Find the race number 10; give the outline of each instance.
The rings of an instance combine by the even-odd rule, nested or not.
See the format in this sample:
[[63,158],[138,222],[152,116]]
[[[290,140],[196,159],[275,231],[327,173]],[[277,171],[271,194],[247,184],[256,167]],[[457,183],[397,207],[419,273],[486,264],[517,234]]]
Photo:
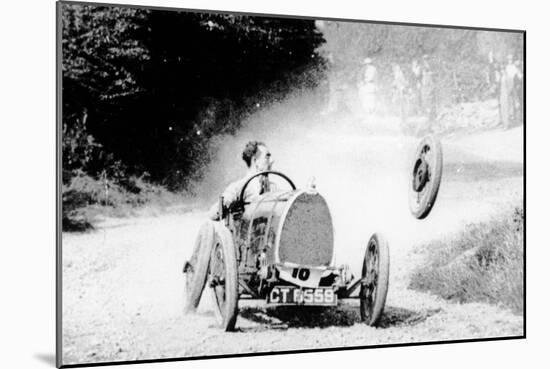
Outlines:
[[306,268],[294,268],[292,272],[292,276],[293,278],[297,278],[303,281],[309,280],[308,279],[310,275],[310,270]]

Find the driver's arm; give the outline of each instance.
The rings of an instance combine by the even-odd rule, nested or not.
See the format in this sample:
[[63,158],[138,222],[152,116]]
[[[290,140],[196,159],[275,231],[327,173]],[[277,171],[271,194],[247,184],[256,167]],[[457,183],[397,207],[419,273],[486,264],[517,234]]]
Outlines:
[[220,220],[219,210],[219,206],[217,201],[216,203],[212,205],[208,212],[208,216],[211,220],[216,221]]
[[[226,188],[222,195],[225,208],[230,207],[235,204],[238,199],[242,187],[240,181],[231,184]],[[213,220],[220,220],[221,214],[219,214],[219,200],[216,203],[212,205],[208,213],[209,218]]]

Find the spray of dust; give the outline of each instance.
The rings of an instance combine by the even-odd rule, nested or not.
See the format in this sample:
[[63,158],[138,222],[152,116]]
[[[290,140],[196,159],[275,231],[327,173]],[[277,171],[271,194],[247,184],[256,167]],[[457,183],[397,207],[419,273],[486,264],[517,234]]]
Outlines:
[[[213,204],[226,186],[231,182],[244,176],[247,170],[240,156],[247,141],[260,140],[267,144],[275,161],[273,169],[283,172],[291,178],[298,188],[304,188],[310,179],[314,176],[317,188],[327,201],[331,212],[335,231],[335,244],[337,252],[337,262],[356,263],[361,259],[367,239],[374,231],[390,229],[388,220],[409,219],[407,200],[408,169],[414,149],[414,139],[401,135],[398,128],[398,118],[391,116],[367,116],[347,108],[328,114],[322,114],[323,102],[319,91],[296,92],[285,100],[258,107],[246,120],[237,134],[218,137],[212,144],[213,158],[204,173],[203,179],[196,187],[196,193],[205,208]],[[347,251],[338,258],[338,249]],[[343,250],[338,244],[347,245]]]
[[[356,140],[360,137],[371,137],[383,135],[399,135],[396,117],[367,117],[356,110],[344,109],[328,114],[322,114],[324,103],[321,91],[314,90],[292,92],[285,100],[254,106],[253,111],[242,123],[242,128],[234,135],[224,135],[213,138],[211,144],[212,159],[203,172],[203,179],[194,186],[194,191],[201,200],[214,201],[229,183],[243,177],[246,171],[245,163],[241,158],[242,150],[247,142],[253,140],[263,141],[269,147],[275,162],[273,169],[281,171],[291,177],[298,187],[303,187],[311,177],[326,178],[329,173],[339,174],[336,167],[326,166],[328,159],[336,156],[339,161],[349,155],[356,156],[352,142],[348,147],[346,140]],[[338,178],[339,182],[346,179]]]
[[[348,264],[353,272],[360,272],[362,259],[367,242],[374,232],[379,232],[389,241],[392,264],[400,267],[407,264],[408,251],[415,245],[431,239],[440,238],[461,227],[466,220],[482,219],[494,211],[494,204],[479,189],[475,178],[470,190],[464,190],[467,175],[461,172],[453,177],[448,168],[460,168],[470,162],[486,166],[499,157],[499,152],[495,151],[489,156],[486,148],[501,147],[506,137],[480,137],[483,143],[472,145],[473,136],[466,136],[461,140],[455,138],[444,141],[444,176],[436,204],[429,217],[421,221],[414,218],[408,208],[408,190],[413,161],[420,138],[402,135],[399,130],[399,120],[395,114],[368,116],[346,108],[324,116],[321,112],[324,107],[317,91],[306,93],[295,93],[286,100],[261,106],[244,121],[242,129],[235,135],[219,137],[212,145],[213,159],[206,169],[203,181],[197,184],[198,202],[206,208],[213,204],[227,185],[245,174],[246,168],[241,158],[242,149],[248,140],[262,140],[268,145],[275,161],[274,168],[288,175],[300,189],[305,187],[311,177],[315,177],[318,191],[326,199],[333,221],[336,264]],[[520,142],[512,132],[505,132],[514,143]]]

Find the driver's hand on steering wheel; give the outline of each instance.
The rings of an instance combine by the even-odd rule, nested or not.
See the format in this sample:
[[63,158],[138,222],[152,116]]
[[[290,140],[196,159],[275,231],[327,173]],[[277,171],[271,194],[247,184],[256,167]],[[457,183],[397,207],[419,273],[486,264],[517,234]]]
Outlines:
[[244,211],[244,202],[242,201],[236,201],[232,204],[231,204],[228,210],[232,213],[235,214],[242,214]]

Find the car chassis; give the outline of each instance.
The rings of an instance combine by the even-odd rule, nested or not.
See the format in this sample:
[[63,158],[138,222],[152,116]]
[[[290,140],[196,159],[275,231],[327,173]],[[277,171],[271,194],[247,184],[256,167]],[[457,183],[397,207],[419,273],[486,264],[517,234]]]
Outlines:
[[[240,197],[231,208],[225,207],[223,198],[220,198],[220,221],[207,221],[200,230],[191,259],[185,263],[183,270],[186,276],[186,312],[196,310],[205,287],[210,291],[216,303],[218,319],[222,328],[227,331],[234,330],[238,313],[238,299],[243,298],[265,300],[268,306],[336,306],[341,299],[360,298],[360,318],[369,325],[377,324],[384,308],[389,278],[389,251],[387,243],[381,235],[376,233],[368,240],[364,257],[361,278],[353,277],[348,266],[335,266],[334,261],[332,222],[325,200],[314,187],[299,190],[285,174],[274,171],[264,171],[251,176],[242,187]],[[288,182],[292,190],[268,192],[255,198],[249,202],[244,201],[245,190],[250,182],[258,177],[265,181],[270,174],[280,177]],[[359,294],[351,296],[358,288]]]

